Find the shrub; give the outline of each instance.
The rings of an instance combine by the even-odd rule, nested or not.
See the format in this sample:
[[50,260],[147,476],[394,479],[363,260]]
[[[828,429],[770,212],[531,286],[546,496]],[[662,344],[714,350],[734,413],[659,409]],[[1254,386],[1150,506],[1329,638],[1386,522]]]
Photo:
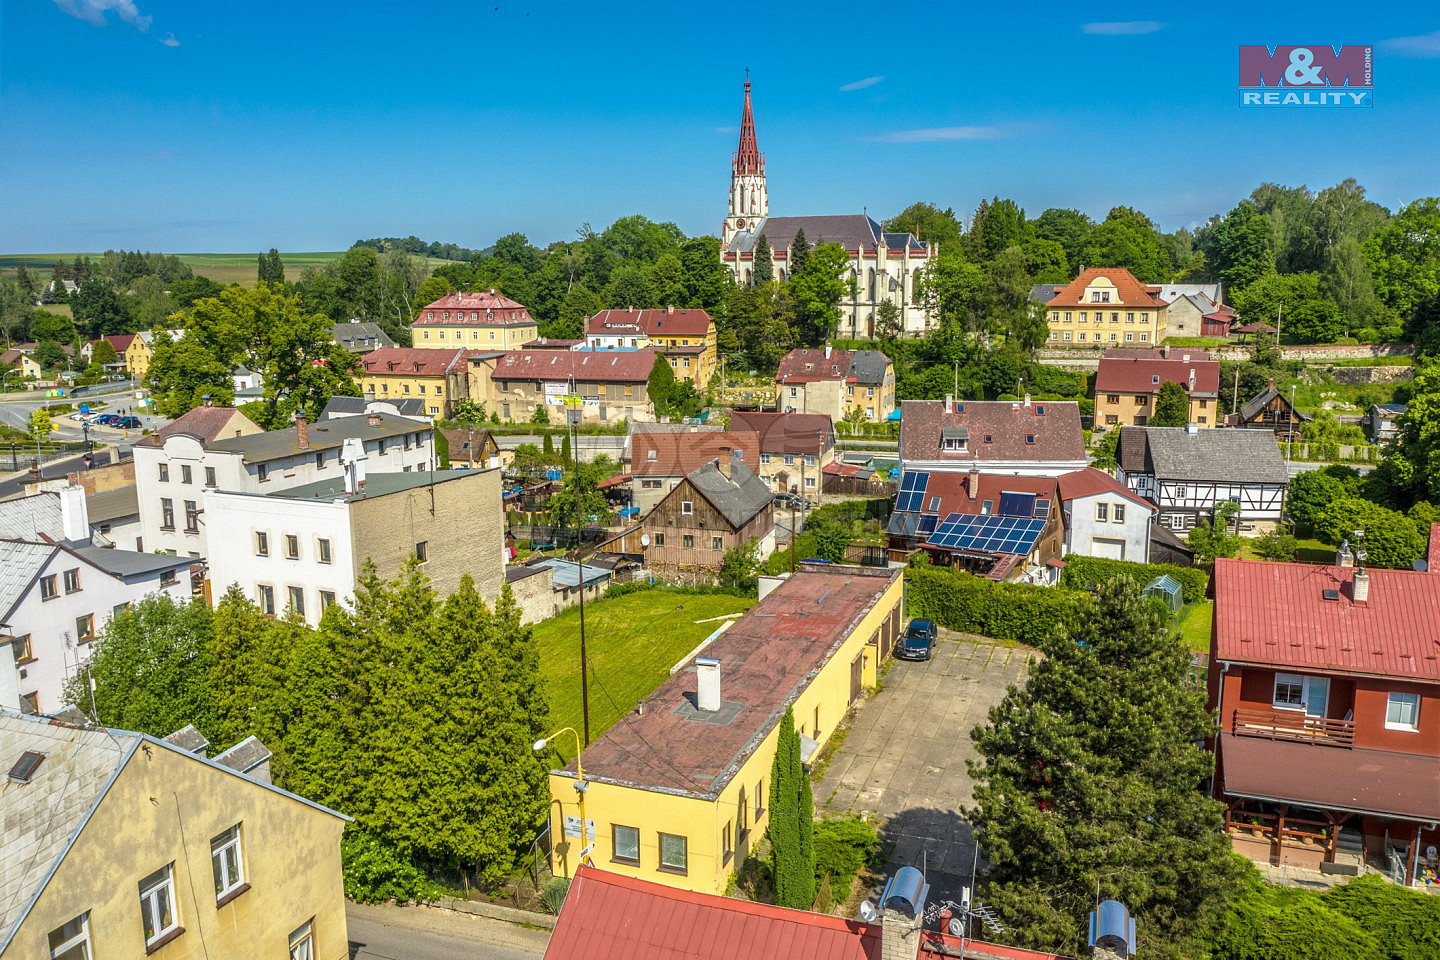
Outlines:
[[813,843],[817,881],[828,877],[832,888],[839,892],[840,899],[844,899],[855,877],[863,866],[873,863],[880,848],[880,838],[872,825],[857,817],[816,820],[813,829]]
[[558,915],[567,896],[570,880],[562,877],[552,877],[541,891],[541,900],[547,912]]
[[1167,564],[1142,564],[1126,561],[1074,555],[1067,555],[1061,581],[1062,585],[1074,589],[1087,589],[1101,582],[1120,575],[1127,575],[1143,586],[1158,576],[1168,575],[1180,583],[1186,604],[1205,600],[1208,584],[1208,576],[1204,570]]
[[1378,941],[1383,956],[1391,960],[1418,960],[1440,956],[1440,898],[1414,892],[1387,882],[1374,875],[1367,875],[1331,889],[1321,896],[1326,905],[1349,918]]
[[431,881],[424,873],[403,858],[397,851],[362,831],[353,828],[345,833],[341,846],[345,896],[349,899],[361,903],[381,903],[391,899],[403,903],[411,901],[421,902],[437,900],[443,893],[442,889]]
[[948,628],[1001,640],[1022,642],[1034,646],[1041,646],[1053,637],[1058,627],[1074,628],[1078,610],[1090,601],[1089,595],[1078,591],[1014,584],[999,584],[968,573],[927,566],[916,566],[907,571],[909,604],[913,616],[927,617]]

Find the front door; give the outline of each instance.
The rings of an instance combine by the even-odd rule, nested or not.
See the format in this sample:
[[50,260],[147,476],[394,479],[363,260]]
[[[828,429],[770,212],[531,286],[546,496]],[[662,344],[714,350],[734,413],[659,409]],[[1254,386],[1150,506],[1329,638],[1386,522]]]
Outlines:
[[852,661],[850,685],[850,696],[851,702],[858,700],[862,694],[863,686],[864,653],[863,651]]
[[1305,696],[1304,703],[1306,716],[1325,719],[1328,703],[1328,694],[1329,678],[1325,677],[1306,676],[1305,681]]

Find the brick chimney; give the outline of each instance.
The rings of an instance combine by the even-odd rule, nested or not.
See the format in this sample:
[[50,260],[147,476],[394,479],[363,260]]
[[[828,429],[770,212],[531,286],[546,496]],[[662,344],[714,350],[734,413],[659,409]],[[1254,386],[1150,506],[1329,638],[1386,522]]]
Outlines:
[[1430,529],[1427,550],[1427,568],[1429,573],[1440,573],[1440,523],[1432,523]]
[[370,412],[367,417],[367,424],[372,427],[379,427],[381,424],[381,419],[379,414],[375,412]]
[[980,472],[978,467],[973,466],[969,472],[967,489],[969,495],[972,500],[977,500],[979,497]]
[[733,451],[729,448],[723,446],[720,451],[720,455],[716,460],[716,465],[720,472],[726,479],[730,479],[731,475]]
[[304,450],[309,449],[308,424],[308,419],[305,411],[300,411],[295,414],[294,420],[297,433],[296,441],[299,449]]

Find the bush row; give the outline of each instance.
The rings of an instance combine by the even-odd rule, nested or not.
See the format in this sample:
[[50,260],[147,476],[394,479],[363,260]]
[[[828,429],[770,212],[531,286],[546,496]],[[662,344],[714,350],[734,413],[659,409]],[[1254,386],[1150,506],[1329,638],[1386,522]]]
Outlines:
[[1208,575],[1204,570],[1167,564],[1143,564],[1126,561],[1075,555],[1066,555],[1061,585],[1073,589],[1085,590],[1099,583],[1121,575],[1128,575],[1143,587],[1157,577],[1167,574],[1181,584],[1186,604],[1205,600],[1208,584]]
[[1073,629],[1083,608],[1090,603],[1089,594],[1082,592],[1018,584],[998,583],[968,573],[919,565],[907,571],[909,608],[912,616],[927,617],[950,629],[1041,647],[1054,636],[1058,628]]

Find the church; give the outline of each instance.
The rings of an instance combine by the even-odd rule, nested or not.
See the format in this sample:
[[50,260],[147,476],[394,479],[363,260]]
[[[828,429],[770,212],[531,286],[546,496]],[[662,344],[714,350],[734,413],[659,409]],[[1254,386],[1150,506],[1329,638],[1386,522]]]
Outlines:
[[887,299],[897,306],[904,336],[922,336],[930,323],[917,295],[918,281],[924,267],[938,252],[937,245],[907,233],[887,232],[878,221],[866,214],[784,217],[770,217],[764,155],[758,150],[751,99],[751,82],[746,78],[739,148],[733,156],[728,214],[721,230],[721,257],[735,282],[747,285],[751,282],[754,250],[759,235],[764,234],[772,251],[776,279],[787,279],[792,243],[801,229],[811,249],[819,242],[840,243],[849,255],[853,295],[841,300],[842,317],[835,336],[850,339],[872,339],[875,332],[875,310]]

